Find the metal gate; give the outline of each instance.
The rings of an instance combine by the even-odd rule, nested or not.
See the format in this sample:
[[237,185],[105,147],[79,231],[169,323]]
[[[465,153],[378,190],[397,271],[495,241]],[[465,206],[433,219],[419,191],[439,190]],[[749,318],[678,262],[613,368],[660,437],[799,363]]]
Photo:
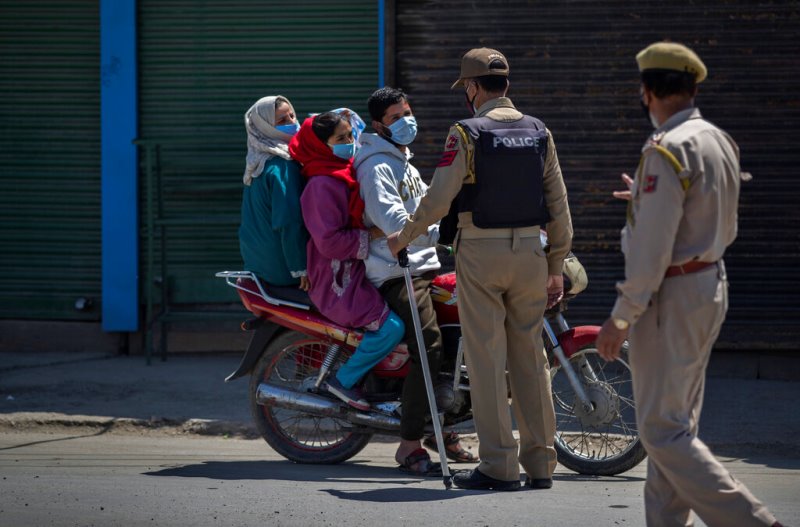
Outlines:
[[410,93],[421,131],[414,147],[416,164],[430,178],[450,123],[468,116],[461,89],[451,92],[449,86],[458,77],[460,56],[470,47],[495,47],[507,55],[511,69],[509,94],[519,109],[542,119],[552,129],[568,191],[575,229],[574,250],[584,264],[590,279],[589,289],[573,302],[573,320],[598,324],[609,314],[615,297],[614,283],[624,276],[618,233],[624,224],[625,206],[610,195],[622,185],[618,174],[635,170],[643,141],[652,128],[643,118],[638,102],[638,74],[634,54],[651,42],[667,39],[684,43],[695,49],[709,67],[709,78],[701,86],[697,103],[705,117],[729,132],[740,145],[743,169],[754,174],[754,180],[742,187],[738,239],[726,255],[731,287],[730,311],[718,345],[730,348],[795,348],[800,332],[800,282],[797,278],[800,216],[796,203],[800,194],[800,179],[795,175],[800,159],[796,133],[800,127],[800,107],[797,94],[800,77],[797,38],[800,33],[800,7],[797,2],[755,2],[744,0],[682,3],[565,1],[555,2],[514,0],[481,2],[403,0],[394,3],[396,19],[392,36],[396,41],[395,83]]
[[[157,223],[167,227],[155,231],[156,258],[160,260],[162,246],[166,254],[168,276],[163,277],[162,287],[169,287],[171,299],[180,303],[206,303],[236,300],[236,296],[213,277],[214,272],[242,267],[237,235],[246,143],[243,116],[250,105],[262,96],[280,94],[289,97],[300,117],[346,105],[365,115],[366,98],[378,82],[378,2],[347,0],[332,3],[325,0],[301,0],[285,4],[258,0],[197,2],[193,0],[140,0],[139,13],[140,136],[151,149],[150,163],[161,179],[163,214]],[[147,236],[147,217],[142,218],[143,236]],[[141,189],[145,216],[147,193]],[[163,231],[166,240],[163,246],[158,238]],[[146,169],[148,161],[142,157],[142,169]]]
[[0,318],[98,320],[101,288],[100,157],[100,133],[99,10],[97,0],[67,0],[56,2],[0,0]]

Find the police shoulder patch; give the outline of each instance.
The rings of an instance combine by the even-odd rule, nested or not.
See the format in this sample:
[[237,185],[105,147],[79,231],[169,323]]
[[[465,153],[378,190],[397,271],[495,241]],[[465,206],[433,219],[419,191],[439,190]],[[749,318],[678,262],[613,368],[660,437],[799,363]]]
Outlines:
[[458,150],[447,150],[443,152],[437,167],[443,167],[452,165],[452,164],[458,153]]
[[646,175],[644,178],[642,190],[643,193],[651,193],[655,191],[657,187],[658,175]]

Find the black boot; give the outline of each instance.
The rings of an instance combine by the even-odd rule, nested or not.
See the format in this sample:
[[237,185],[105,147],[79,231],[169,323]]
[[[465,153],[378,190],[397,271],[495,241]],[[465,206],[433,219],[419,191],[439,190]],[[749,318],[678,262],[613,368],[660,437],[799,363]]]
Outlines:
[[552,488],[553,484],[552,478],[537,478],[533,479],[526,475],[525,486],[530,488],[539,490],[544,489],[548,489]]
[[472,470],[456,473],[453,478],[453,482],[456,487],[473,490],[517,491],[521,486],[519,480],[506,481],[493,478],[482,473],[477,468]]

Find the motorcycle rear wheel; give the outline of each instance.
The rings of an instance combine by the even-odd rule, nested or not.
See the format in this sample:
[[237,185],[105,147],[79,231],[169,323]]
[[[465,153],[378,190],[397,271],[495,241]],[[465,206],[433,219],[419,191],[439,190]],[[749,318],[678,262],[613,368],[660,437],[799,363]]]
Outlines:
[[555,410],[557,431],[555,445],[559,463],[569,469],[581,474],[611,476],[625,472],[637,465],[646,457],[646,452],[640,440],[636,423],[631,374],[626,352],[616,361],[607,363],[600,357],[595,345],[591,343],[583,347],[571,357],[570,361],[594,407],[594,411],[588,413],[584,411],[562,368],[558,366],[551,368],[552,391]]
[[312,385],[318,374],[321,361],[330,346],[327,342],[309,337],[299,332],[288,331],[280,334],[267,345],[251,374],[249,392],[251,410],[257,429],[266,442],[278,453],[293,462],[313,464],[336,464],[351,458],[362,450],[370,441],[372,434],[353,430],[353,426],[345,421],[330,417],[320,417],[294,410],[259,405],[256,401],[256,391],[259,383],[263,382],[283,386],[300,391]]

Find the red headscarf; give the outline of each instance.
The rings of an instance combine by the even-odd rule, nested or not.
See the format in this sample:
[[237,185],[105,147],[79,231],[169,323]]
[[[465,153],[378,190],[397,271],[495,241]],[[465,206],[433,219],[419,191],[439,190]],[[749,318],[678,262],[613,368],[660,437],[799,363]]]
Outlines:
[[360,195],[358,182],[354,176],[353,159],[345,160],[333,154],[332,149],[315,135],[312,129],[313,117],[308,117],[303,123],[299,131],[294,135],[289,144],[289,151],[293,159],[302,164],[301,173],[307,178],[318,176],[329,176],[346,183],[349,191],[349,203],[350,227],[364,229],[363,216],[365,205]]

